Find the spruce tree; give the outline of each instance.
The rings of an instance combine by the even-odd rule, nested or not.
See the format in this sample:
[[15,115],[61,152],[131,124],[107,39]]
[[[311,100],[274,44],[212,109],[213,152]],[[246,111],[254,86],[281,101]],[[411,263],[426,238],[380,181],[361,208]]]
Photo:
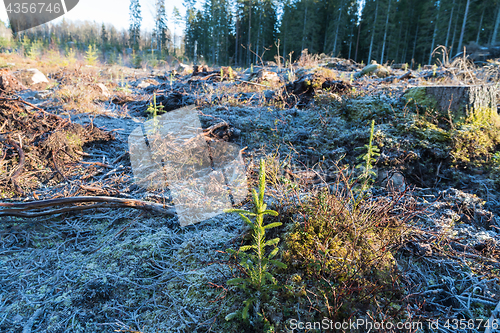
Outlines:
[[165,0],[156,0],[155,5],[155,24],[154,33],[156,45],[156,49],[161,53],[167,46],[167,21],[165,5]]
[[130,17],[129,36],[130,38],[129,43],[131,47],[135,49],[139,49],[140,37],[140,31],[142,19],[141,12],[141,8],[139,0],[131,0],[129,9]]

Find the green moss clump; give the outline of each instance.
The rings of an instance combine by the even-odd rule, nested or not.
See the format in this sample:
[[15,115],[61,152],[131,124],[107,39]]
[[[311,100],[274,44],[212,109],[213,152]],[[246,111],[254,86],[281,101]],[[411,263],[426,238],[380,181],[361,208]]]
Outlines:
[[412,106],[420,107],[428,109],[436,109],[438,104],[436,100],[430,95],[426,91],[426,87],[414,87],[409,89],[408,89],[404,95],[409,105]]
[[427,140],[430,142],[450,142],[450,134],[448,130],[443,129],[421,117],[422,118],[417,118],[415,122],[410,125],[409,130],[416,135],[419,139],[423,140]]

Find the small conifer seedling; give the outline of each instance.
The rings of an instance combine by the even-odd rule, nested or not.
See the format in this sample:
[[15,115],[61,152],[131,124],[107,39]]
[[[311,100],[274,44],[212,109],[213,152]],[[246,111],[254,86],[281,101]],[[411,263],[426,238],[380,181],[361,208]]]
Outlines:
[[[245,293],[248,298],[243,302],[244,306],[242,310],[227,315],[225,320],[230,320],[240,315],[242,319],[247,320],[249,316],[249,311],[252,305],[255,312],[260,315],[259,309],[261,302],[266,299],[271,291],[278,288],[276,280],[269,270],[271,264],[279,268],[286,268],[287,265],[278,260],[273,259],[278,253],[279,249],[277,245],[281,239],[277,238],[266,240],[266,231],[282,225],[282,222],[275,222],[264,225],[264,215],[278,216],[277,212],[273,210],[267,210],[267,206],[264,202],[265,182],[265,162],[261,159],[259,173],[259,187],[258,192],[254,189],[252,190],[254,205],[253,211],[237,209],[226,210],[226,212],[235,212],[239,214],[243,221],[251,227],[252,233],[252,244],[239,247],[239,251],[228,249],[227,251],[240,258],[240,264],[244,269],[247,276],[242,278],[234,278],[227,281],[227,285],[233,285],[237,286]],[[266,247],[274,246],[274,248],[270,253],[266,255]],[[248,217],[255,217],[254,222]],[[246,253],[250,251],[254,253]]]

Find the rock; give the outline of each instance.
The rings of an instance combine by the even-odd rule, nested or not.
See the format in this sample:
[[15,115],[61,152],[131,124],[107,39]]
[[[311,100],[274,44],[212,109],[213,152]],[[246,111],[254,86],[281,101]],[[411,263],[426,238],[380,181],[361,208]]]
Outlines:
[[482,119],[487,121],[493,116],[498,116],[497,109],[497,105],[496,90],[494,86],[424,86],[410,88],[403,94],[408,102],[413,103],[418,107],[433,109],[439,112],[440,116],[445,119],[443,123],[449,122],[450,116],[455,123],[464,123],[466,119],[473,117],[476,119]]
[[0,91],[7,92],[13,92],[22,90],[27,88],[20,82],[18,80],[10,71],[1,68],[0,73]]
[[42,72],[37,69],[27,69],[23,70],[20,70],[14,73],[17,78],[26,86],[34,90],[43,90],[48,87],[50,83],[46,76]]
[[379,172],[378,177],[377,177],[379,182],[380,181],[382,186],[388,190],[393,190],[399,192],[403,192],[406,188],[406,184],[404,176],[399,172],[389,172],[385,170]]
[[375,75],[380,78],[384,78],[390,75],[391,75],[391,71],[382,65],[378,64],[374,61],[373,60],[372,64],[365,66],[361,71],[356,74],[357,78],[366,75]]

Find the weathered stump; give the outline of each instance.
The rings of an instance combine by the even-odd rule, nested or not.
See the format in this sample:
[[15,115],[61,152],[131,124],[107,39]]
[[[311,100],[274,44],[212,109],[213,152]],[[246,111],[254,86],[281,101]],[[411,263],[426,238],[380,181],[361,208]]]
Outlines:
[[492,86],[426,86],[424,87],[417,87],[409,88],[404,95],[409,102],[421,107],[435,110],[442,116],[449,120],[451,118],[454,122],[461,123],[472,117],[475,119],[488,119],[493,115],[498,115],[497,110],[497,106],[496,89]]

